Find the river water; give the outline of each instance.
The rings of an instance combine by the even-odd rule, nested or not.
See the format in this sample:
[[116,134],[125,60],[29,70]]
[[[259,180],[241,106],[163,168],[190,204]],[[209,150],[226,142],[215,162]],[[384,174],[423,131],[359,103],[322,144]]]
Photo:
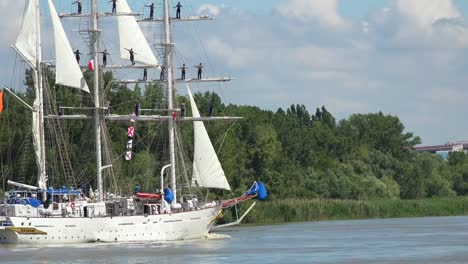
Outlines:
[[447,264],[468,263],[468,217],[438,217],[436,218],[418,218],[314,222],[261,226],[236,227],[218,230],[207,239],[169,243],[103,243],[60,246],[0,246],[0,263],[172,263],[285,263],[360,263],[443,263]]

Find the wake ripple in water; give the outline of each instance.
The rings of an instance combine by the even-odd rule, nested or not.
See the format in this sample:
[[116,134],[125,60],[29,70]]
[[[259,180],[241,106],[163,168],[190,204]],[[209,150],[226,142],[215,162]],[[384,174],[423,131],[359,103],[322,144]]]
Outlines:
[[225,234],[215,233],[209,233],[205,238],[205,239],[210,240],[223,240],[231,238],[231,236]]

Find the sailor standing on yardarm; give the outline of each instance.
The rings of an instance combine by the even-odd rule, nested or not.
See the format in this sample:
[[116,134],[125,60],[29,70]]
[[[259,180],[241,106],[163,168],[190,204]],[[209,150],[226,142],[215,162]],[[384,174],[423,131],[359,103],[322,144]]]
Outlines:
[[103,52],[99,52],[103,54],[103,66],[106,67],[107,63],[107,55],[109,55],[111,54],[107,52],[107,50],[106,48]]
[[176,18],[179,19],[181,18],[180,14],[181,12],[181,8],[182,6],[179,1],[178,4],[173,8],[176,8]]
[[186,71],[187,67],[186,68],[185,64],[183,64],[182,67],[178,68],[181,69],[181,79],[184,80],[186,75]]
[[131,49],[124,48],[128,51],[129,51],[130,60],[132,64],[132,66],[135,65],[134,56],[136,54],[131,47]]
[[195,66],[194,67],[198,69],[197,72],[197,79],[201,79],[202,77],[202,70],[204,66],[203,66],[201,62],[199,65]]
[[79,65],[80,61],[80,55],[84,55],[81,53],[80,52],[78,48],[74,53],[75,53],[75,57]]
[[152,20],[153,20],[154,12],[154,3],[149,4],[151,5],[145,5],[145,7],[149,7],[150,9],[150,17],[148,17]]
[[112,13],[116,13],[116,4],[117,0],[112,0],[108,1],[108,3],[112,2]]
[[161,65],[160,80],[164,80],[165,78],[165,73],[166,67],[165,65]]
[[71,4],[77,4],[77,13],[80,14],[81,14],[82,10],[81,0],[77,0]]
[[146,81],[147,79],[147,70],[148,69],[144,68],[143,73],[143,81]]

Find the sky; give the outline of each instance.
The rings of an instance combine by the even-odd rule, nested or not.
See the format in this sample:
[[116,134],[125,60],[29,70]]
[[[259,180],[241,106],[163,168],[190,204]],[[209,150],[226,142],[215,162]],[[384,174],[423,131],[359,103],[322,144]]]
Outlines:
[[[209,14],[217,18],[212,22],[174,23],[174,36],[176,65],[186,63],[190,66],[203,62],[206,67],[204,74],[208,76],[233,76],[235,80],[227,84],[194,85],[194,91],[216,91],[225,102],[242,105],[253,105],[274,111],[280,107],[286,109],[292,104],[304,104],[313,114],[317,107],[325,106],[339,121],[355,113],[367,113],[381,111],[386,114],[399,116],[407,131],[420,136],[424,144],[442,144],[449,142],[468,140],[468,122],[464,120],[468,102],[468,24],[466,20],[468,13],[468,1],[464,0],[217,0],[181,0],[183,15]],[[9,47],[13,43],[20,28],[25,0],[0,0],[0,14],[4,21],[0,25],[0,85],[20,86],[24,67]],[[119,63],[115,21],[110,18],[102,22],[103,32],[102,45],[110,51],[112,63]],[[85,46],[76,30],[86,27],[86,20],[66,20],[64,25],[73,47],[85,50]],[[43,33],[45,58],[53,59],[54,55],[48,23],[44,17]],[[149,42],[156,42],[162,28],[157,25],[143,25]],[[149,11],[142,6],[152,0],[128,0],[135,12],[143,12],[147,16]],[[76,8],[63,1],[55,1],[59,12],[69,12]],[[139,75],[139,71],[118,74],[123,78]],[[109,11],[109,5],[100,0],[101,11]],[[194,67],[187,75],[196,75]],[[149,78],[157,72],[150,72]],[[161,13],[156,9],[156,16]]]

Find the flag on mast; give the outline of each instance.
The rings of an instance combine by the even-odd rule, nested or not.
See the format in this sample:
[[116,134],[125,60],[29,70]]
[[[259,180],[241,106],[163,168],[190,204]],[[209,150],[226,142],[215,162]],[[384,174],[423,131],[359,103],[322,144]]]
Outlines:
[[3,91],[1,91],[0,94],[0,114],[3,110]]
[[93,59],[89,61],[88,66],[89,70],[94,71],[94,60]]

